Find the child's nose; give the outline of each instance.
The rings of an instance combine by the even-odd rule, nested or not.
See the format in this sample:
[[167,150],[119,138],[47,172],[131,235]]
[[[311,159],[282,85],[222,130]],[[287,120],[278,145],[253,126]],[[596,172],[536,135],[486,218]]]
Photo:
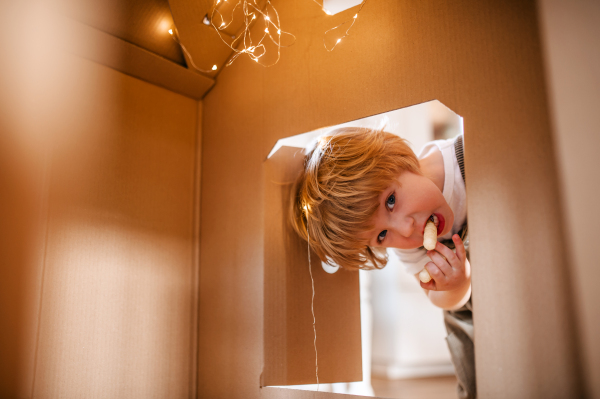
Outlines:
[[413,218],[411,217],[406,217],[400,227],[400,234],[403,236],[409,238],[407,237],[413,236],[412,235],[414,231],[415,222]]

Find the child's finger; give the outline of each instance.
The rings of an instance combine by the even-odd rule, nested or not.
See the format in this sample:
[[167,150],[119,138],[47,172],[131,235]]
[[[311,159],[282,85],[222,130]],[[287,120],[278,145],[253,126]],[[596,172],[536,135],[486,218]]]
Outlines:
[[433,279],[426,283],[420,281],[420,286],[424,289],[434,291],[436,290],[436,286],[435,279],[434,281]]
[[445,276],[438,266],[434,263],[432,262],[428,262],[424,267],[429,273],[433,280],[442,280]]
[[458,259],[453,251],[449,248],[442,244],[442,243],[438,242],[436,245],[435,250],[445,257],[450,264],[455,263]]
[[463,242],[458,234],[454,234],[452,238],[454,243],[455,243],[456,249],[456,254],[461,261],[465,261],[466,259],[466,251]]
[[430,250],[427,254],[433,262],[441,271],[445,276],[449,276],[452,271],[452,267],[446,259],[439,253],[434,250]]

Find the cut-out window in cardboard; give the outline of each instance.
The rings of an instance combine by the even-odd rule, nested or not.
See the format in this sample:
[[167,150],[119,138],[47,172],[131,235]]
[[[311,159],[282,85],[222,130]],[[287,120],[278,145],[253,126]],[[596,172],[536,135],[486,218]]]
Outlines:
[[[375,393],[371,385],[371,371],[380,378],[396,378],[453,375],[453,367],[446,347],[442,311],[429,303],[413,276],[406,275],[397,257],[392,256],[386,269],[359,273],[324,265],[313,252],[312,268],[315,285],[314,305],[316,322],[320,390],[371,396]],[[416,154],[429,141],[451,138],[462,132],[462,119],[436,100],[414,106],[282,139],[276,143],[265,161],[265,252],[264,366],[261,386],[285,386],[304,389],[316,389],[315,362],[311,307],[311,282],[308,267],[307,244],[294,233],[288,220],[291,187],[303,165],[305,147],[324,132],[344,126],[383,128],[408,140]]]

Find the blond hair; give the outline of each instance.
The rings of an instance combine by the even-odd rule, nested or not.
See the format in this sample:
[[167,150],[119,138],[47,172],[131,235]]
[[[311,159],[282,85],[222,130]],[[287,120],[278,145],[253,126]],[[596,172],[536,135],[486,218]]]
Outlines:
[[387,256],[384,250],[369,247],[367,238],[361,238],[359,234],[374,228],[370,221],[379,205],[379,196],[402,172],[407,171],[421,175],[417,158],[405,140],[394,134],[379,130],[357,127],[346,127],[337,129],[319,138],[314,148],[307,153],[303,170],[294,187],[291,214],[293,228],[306,242],[310,238],[309,244],[323,262],[351,269],[364,269],[383,268],[387,262]]

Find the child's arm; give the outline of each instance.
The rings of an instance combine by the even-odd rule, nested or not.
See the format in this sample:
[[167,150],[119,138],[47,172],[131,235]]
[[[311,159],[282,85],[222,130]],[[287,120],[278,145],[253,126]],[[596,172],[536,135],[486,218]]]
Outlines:
[[433,262],[426,263],[425,267],[433,279],[427,283],[420,283],[432,303],[441,308],[448,310],[453,310],[462,307],[469,299],[471,292],[471,274],[470,265],[467,259],[463,242],[456,233],[452,238],[456,247],[456,254],[447,247],[438,242],[434,250],[428,251],[427,254]]

